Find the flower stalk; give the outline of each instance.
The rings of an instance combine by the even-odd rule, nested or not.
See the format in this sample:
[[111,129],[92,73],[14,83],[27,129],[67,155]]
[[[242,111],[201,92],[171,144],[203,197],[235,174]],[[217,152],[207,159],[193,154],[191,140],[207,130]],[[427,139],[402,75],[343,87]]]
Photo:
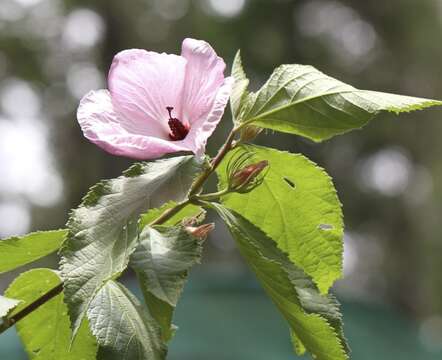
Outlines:
[[215,158],[214,157],[210,164],[210,167],[199,176],[193,184],[189,192],[189,198],[198,193],[201,189],[206,181],[209,177],[216,169],[229,151],[235,148],[236,144],[234,141],[235,136],[239,128],[233,128],[229,134],[224,144],[219,151]]

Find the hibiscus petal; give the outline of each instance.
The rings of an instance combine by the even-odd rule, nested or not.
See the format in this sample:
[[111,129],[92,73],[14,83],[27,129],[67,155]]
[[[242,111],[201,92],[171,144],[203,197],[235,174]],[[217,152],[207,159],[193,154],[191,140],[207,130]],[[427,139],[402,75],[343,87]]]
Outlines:
[[231,93],[234,80],[232,77],[227,77],[224,81],[215,96],[212,107],[207,115],[202,117],[195,122],[191,128],[189,133],[183,142],[183,146],[190,148],[198,157],[204,155],[207,139],[211,136],[222,117]]
[[224,75],[225,63],[216,53],[212,47],[204,41],[186,38],[183,42],[181,54],[187,61],[182,103],[183,107],[180,115],[182,119],[189,121],[191,125],[203,116],[208,114],[212,108],[214,103],[215,97],[224,81]]
[[121,51],[115,56],[109,72],[108,85],[116,113],[127,121],[123,125],[129,132],[137,134],[156,136],[164,139],[168,139],[169,130],[168,123],[169,116],[166,107],[171,106],[176,114],[181,112],[181,97],[183,89],[186,61],[182,56],[155,53],[137,49]]
[[77,113],[77,118],[85,137],[92,142],[111,154],[129,157],[141,160],[145,160],[158,158],[166,154],[181,151],[192,151],[193,149],[185,144],[170,141],[155,137],[129,133],[124,126],[126,120],[121,119],[115,110],[109,91],[106,90],[90,91],[81,101]]

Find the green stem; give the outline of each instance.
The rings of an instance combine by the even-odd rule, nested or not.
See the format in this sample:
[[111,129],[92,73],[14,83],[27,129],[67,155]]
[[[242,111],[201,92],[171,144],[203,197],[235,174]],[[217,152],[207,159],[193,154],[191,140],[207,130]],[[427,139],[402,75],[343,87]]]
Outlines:
[[20,320],[34,311],[51,299],[60,294],[63,290],[63,283],[61,283],[55,287],[47,292],[37,299],[9,318],[6,318],[0,326],[0,334],[4,332],[11,327]]
[[179,203],[173,207],[165,211],[157,218],[147,225],[150,226],[157,225],[165,223],[168,220],[172,217],[189,204],[190,204],[190,200],[188,199],[184,201]]
[[189,197],[198,193],[201,189],[205,182],[209,177],[216,169],[223,159],[227,153],[235,147],[234,143],[233,145],[234,138],[239,128],[232,129],[227,138],[226,141],[214,159],[211,161],[210,168],[208,169],[199,176],[193,184],[189,192]]
[[227,188],[217,192],[199,195],[195,195],[189,200],[197,202],[202,201],[211,201],[219,199],[220,197],[229,193],[231,191]]

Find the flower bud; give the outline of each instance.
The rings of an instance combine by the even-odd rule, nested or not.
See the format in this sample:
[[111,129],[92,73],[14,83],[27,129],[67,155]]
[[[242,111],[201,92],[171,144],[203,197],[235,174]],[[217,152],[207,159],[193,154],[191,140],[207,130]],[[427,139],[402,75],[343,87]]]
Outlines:
[[197,238],[202,241],[206,239],[208,235],[215,227],[214,223],[207,223],[209,224],[204,224],[197,227],[188,226],[184,228],[189,234]]
[[262,172],[269,164],[267,160],[263,160],[256,163],[248,165],[237,171],[233,173],[230,179],[230,185],[231,189],[237,192],[241,193],[250,191],[261,183],[264,177],[259,176]]

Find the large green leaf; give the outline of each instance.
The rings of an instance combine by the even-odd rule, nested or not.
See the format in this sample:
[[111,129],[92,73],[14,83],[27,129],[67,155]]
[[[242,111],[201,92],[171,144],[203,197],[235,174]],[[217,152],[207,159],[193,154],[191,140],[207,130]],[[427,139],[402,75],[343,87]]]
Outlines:
[[[63,300],[63,294],[61,293],[47,302],[19,321],[16,326],[19,335],[30,358],[34,360],[94,360],[97,349],[96,341],[90,332],[86,320],[82,324],[71,347],[71,328],[66,306]],[[7,296],[13,297],[22,301],[12,314],[16,313],[56,286],[60,284],[60,279],[55,272],[49,269],[34,269],[20,275],[9,287],[6,292]]]
[[136,272],[140,282],[146,302],[152,314],[161,326],[163,338],[166,342],[173,335],[172,316],[185,283],[189,269],[200,261],[202,250],[201,241],[191,235],[181,226],[158,226],[153,228],[146,227],[140,235],[140,243],[131,256],[130,265]]
[[118,276],[127,266],[131,252],[135,249],[138,232],[138,222],[140,214],[151,208],[158,207],[170,200],[179,201],[184,199],[193,180],[200,167],[191,156],[183,156],[146,163],[139,163],[133,166],[121,177],[111,180],[104,181],[93,187],[84,199],[81,205],[71,213],[68,224],[69,231],[66,242],[62,249],[61,270],[65,285],[65,294],[75,335],[76,330],[81,322],[90,301],[105,282]]
[[437,105],[442,105],[441,101],[357,89],[324,74],[311,66],[297,65],[282,65],[275,70],[269,79],[257,93],[251,94],[242,102],[247,103],[247,110],[242,112],[240,121],[253,123],[253,125],[278,131],[300,135],[316,141],[321,141],[366,125],[375,115],[382,111],[398,113],[417,110]]
[[321,295],[309,276],[291,262],[285,253],[279,249],[274,241],[254,225],[237,213],[217,204],[212,205],[227,225],[239,248],[240,252],[256,275],[267,293],[289,323],[292,334],[292,338],[298,353],[302,353],[306,349],[318,360],[341,360],[348,359],[348,347],[343,336],[341,316],[338,303],[333,297]]
[[0,273],[6,272],[32,262],[58,250],[60,247],[67,233],[67,230],[56,230],[52,231],[46,231],[30,233],[24,236],[7,238],[9,239],[0,240]]
[[[236,211],[255,224],[278,243],[279,248],[288,253],[291,260],[313,278],[321,291],[325,293],[337,278],[341,276],[342,269],[343,233],[343,225],[341,205],[330,177],[323,170],[302,155],[296,155],[272,149],[250,145],[239,147],[239,153],[248,151],[254,154],[251,159],[252,162],[266,160],[270,163],[269,169],[262,184],[249,193],[245,194],[232,193],[222,198],[222,202],[230,208]],[[221,188],[226,187],[226,166],[232,156],[238,156],[230,153],[218,170]]]
[[4,317],[20,303],[20,300],[8,298],[0,295],[0,320]]
[[161,338],[160,329],[158,325],[146,308],[142,307],[136,297],[132,294],[122,285],[114,281],[108,281],[98,292],[92,301],[87,311],[92,332],[96,337],[99,344],[99,348],[97,356],[97,360],[160,360],[165,359],[166,351]]

